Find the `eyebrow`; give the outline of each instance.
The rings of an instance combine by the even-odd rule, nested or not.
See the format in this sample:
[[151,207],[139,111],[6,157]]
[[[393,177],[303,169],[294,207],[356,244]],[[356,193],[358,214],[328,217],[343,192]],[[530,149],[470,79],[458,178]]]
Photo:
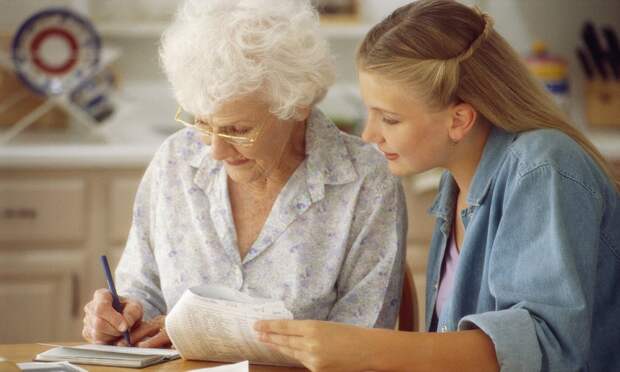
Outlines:
[[379,111],[390,114],[395,115],[401,116],[400,115],[400,114],[395,112],[384,109],[379,107],[373,106],[369,106],[370,109]]
[[214,124],[214,122],[209,120],[205,120],[198,118],[197,117],[198,120],[211,126],[215,126],[219,128],[232,127],[243,123],[247,123],[250,121],[246,119],[236,119],[228,121],[224,120],[218,124]]

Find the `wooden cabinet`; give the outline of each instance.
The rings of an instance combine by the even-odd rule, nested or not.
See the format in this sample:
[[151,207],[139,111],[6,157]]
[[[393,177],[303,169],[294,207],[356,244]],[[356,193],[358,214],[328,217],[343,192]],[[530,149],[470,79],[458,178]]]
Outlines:
[[0,313],[2,317],[0,324],[0,343],[33,342],[31,341],[48,342],[75,338],[75,332],[81,322],[80,281],[83,277],[84,255],[76,252],[59,250],[55,252],[24,252],[5,254],[0,254]]
[[35,240],[74,241],[83,240],[85,236],[85,179],[74,177],[67,177],[62,179],[39,179],[35,180],[17,179],[0,180],[0,216],[2,223],[0,227],[0,241],[30,241]]
[[108,255],[114,268],[122,252],[131,221],[134,196],[144,169],[114,170],[33,170],[0,170],[0,343],[74,341],[81,339],[83,307],[90,299],[94,290],[106,286],[98,258],[102,254]]

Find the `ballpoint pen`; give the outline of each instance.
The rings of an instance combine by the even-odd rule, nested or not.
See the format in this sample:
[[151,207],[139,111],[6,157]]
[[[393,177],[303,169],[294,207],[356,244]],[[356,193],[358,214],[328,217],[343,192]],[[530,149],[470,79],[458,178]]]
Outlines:
[[[107,258],[104,254],[100,258],[103,268],[107,283],[113,299],[112,305],[114,309],[118,312],[122,314],[122,308],[115,286],[111,272],[109,266]],[[131,346],[129,331],[128,329],[123,332],[125,341],[127,342],[128,346]]]

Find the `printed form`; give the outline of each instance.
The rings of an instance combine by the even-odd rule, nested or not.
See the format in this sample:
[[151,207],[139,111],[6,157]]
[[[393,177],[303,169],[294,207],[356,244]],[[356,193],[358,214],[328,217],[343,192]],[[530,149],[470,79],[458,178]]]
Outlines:
[[282,301],[254,298],[233,289],[221,286],[203,286],[189,289],[185,292],[166,318],[166,330],[174,345],[184,359],[195,360],[206,360],[224,362],[236,362],[248,360],[252,363],[261,364],[293,366],[302,366],[297,360],[288,357],[260,342],[253,328],[254,321],[264,319],[294,319]]

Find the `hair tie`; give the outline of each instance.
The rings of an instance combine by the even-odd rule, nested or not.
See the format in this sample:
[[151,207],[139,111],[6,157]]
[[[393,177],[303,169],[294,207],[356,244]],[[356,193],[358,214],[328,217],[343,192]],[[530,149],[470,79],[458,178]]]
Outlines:
[[454,58],[457,63],[460,63],[472,56],[473,54],[488,37],[492,30],[493,24],[493,19],[489,15],[484,13],[476,6],[474,9],[479,15],[485,23],[484,28],[480,35],[473,41],[467,50]]

